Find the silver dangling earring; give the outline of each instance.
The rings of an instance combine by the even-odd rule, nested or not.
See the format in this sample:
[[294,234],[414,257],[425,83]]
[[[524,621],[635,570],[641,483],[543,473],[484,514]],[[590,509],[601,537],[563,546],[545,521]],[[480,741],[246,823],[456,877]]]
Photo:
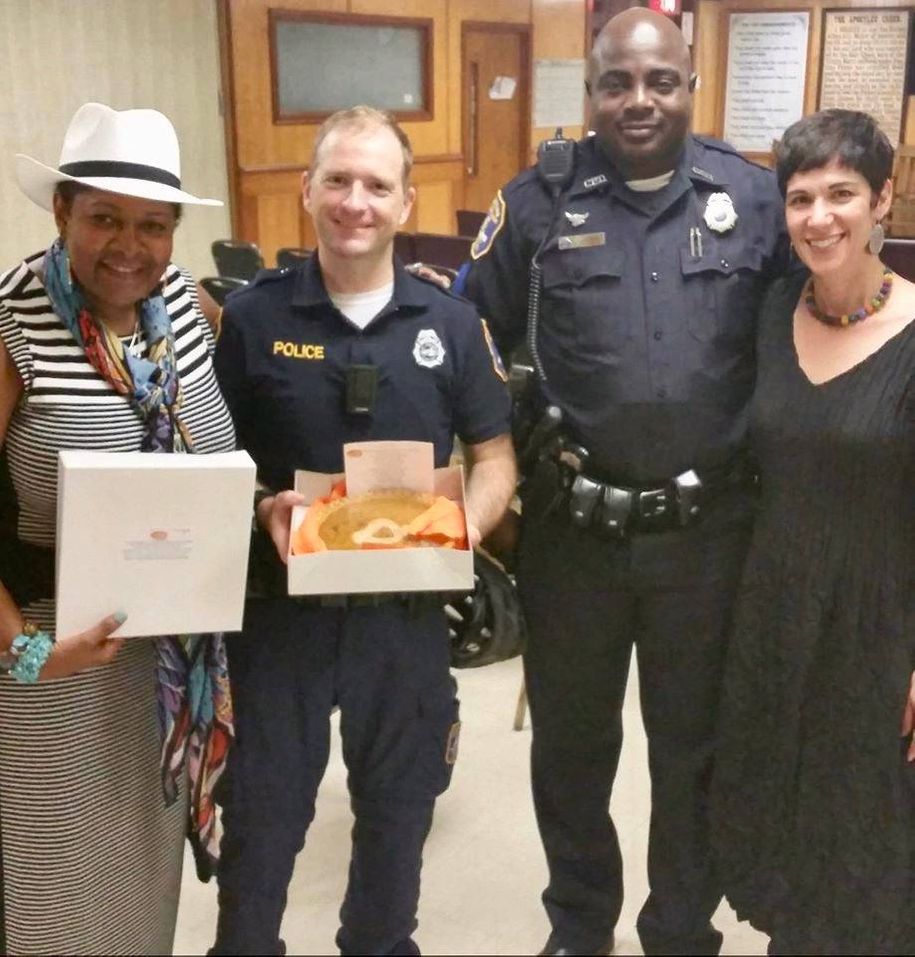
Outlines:
[[884,247],[885,239],[885,231],[882,223],[878,222],[873,227],[870,233],[867,245],[868,250],[873,256],[878,256]]

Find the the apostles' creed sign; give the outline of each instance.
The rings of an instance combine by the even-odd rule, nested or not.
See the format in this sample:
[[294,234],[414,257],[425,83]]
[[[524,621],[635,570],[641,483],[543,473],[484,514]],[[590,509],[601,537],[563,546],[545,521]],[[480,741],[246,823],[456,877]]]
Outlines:
[[900,142],[904,103],[908,45],[912,11],[885,9],[857,9],[827,10],[824,15],[822,71],[819,102],[820,109],[837,107],[864,111],[875,117],[893,144]]
[[768,153],[774,140],[780,137],[785,128],[802,116],[806,75],[809,20],[809,11],[735,12],[729,18],[726,95],[723,125],[723,137],[741,151]]

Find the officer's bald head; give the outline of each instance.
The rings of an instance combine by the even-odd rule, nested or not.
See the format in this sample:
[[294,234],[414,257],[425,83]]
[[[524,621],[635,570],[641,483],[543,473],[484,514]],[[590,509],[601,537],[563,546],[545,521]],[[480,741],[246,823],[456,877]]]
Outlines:
[[606,58],[620,48],[640,49],[650,53],[663,49],[672,61],[678,63],[688,76],[691,68],[691,60],[689,47],[680,29],[667,17],[654,11],[643,8],[630,8],[613,17],[603,28],[597,36],[589,58],[589,81],[593,82],[594,72]]
[[587,86],[591,101],[592,125],[602,146],[627,177],[648,177],[672,170],[684,144],[691,114],[694,79],[690,74],[689,48],[681,32],[670,19],[644,8],[631,8],[612,18],[600,32],[590,55]]

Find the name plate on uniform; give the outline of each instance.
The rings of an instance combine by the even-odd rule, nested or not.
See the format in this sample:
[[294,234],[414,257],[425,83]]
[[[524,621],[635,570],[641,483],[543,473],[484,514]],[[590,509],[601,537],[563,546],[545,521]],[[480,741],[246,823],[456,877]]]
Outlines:
[[606,237],[604,232],[589,233],[561,236],[558,240],[558,250],[566,250],[602,246],[606,244]]
[[116,634],[126,637],[240,630],[243,612],[256,466],[246,452],[182,455],[61,451],[58,477],[56,631],[60,637],[83,631],[119,609],[129,616]]

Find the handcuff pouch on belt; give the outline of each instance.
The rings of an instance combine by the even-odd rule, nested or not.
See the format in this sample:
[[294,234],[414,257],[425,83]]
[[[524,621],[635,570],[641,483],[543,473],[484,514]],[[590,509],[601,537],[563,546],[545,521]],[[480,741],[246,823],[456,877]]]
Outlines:
[[699,515],[703,485],[695,471],[690,469],[677,476],[665,486],[645,489],[618,486],[593,479],[584,474],[578,474],[572,482],[569,495],[569,514],[573,524],[582,528],[590,528],[610,537],[622,537],[629,531],[660,531],[688,525]]
[[659,487],[637,488],[615,485],[588,474],[589,452],[571,440],[563,429],[563,417],[559,407],[544,403],[531,376],[516,395],[514,438],[522,477],[520,492],[525,513],[537,521],[566,510],[572,524],[608,537],[621,537],[636,531],[662,531],[686,526],[695,520],[711,495],[751,478],[752,470],[742,457],[718,475],[717,481],[705,483],[693,469],[688,469]]
[[554,437],[544,455],[539,459],[530,477],[524,505],[533,520],[545,519],[551,515],[566,513],[572,524],[608,538],[622,537],[631,532],[663,531],[685,526],[697,519],[709,491],[694,470],[687,470],[662,486],[650,488],[635,488],[611,484],[588,475],[586,468],[588,457],[586,450],[562,437]]

